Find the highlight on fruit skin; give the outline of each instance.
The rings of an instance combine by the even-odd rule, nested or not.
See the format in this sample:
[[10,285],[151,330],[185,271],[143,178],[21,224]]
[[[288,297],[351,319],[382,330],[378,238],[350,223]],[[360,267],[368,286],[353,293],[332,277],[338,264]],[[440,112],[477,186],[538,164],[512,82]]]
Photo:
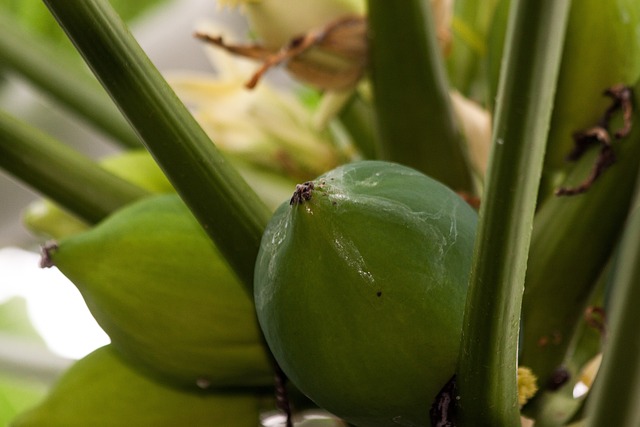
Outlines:
[[405,425],[428,426],[430,404],[455,372],[477,217],[476,212],[449,188],[408,167],[382,161],[364,161],[341,166],[310,182],[298,186],[291,200],[282,204],[275,213],[264,234],[256,265],[254,295],[259,322],[274,357],[288,378],[316,404],[355,425],[372,427]]

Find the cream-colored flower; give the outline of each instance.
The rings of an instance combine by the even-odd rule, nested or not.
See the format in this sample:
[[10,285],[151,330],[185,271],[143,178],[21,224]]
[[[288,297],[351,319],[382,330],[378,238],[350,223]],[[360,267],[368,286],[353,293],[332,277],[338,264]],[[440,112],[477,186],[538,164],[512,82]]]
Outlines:
[[228,154],[298,179],[312,178],[334,167],[345,159],[343,153],[335,146],[333,136],[329,130],[320,131],[313,125],[313,111],[292,93],[276,89],[266,80],[253,91],[247,91],[244,86],[254,67],[254,63],[242,58],[232,57],[216,49],[209,49],[212,61],[218,71],[216,75],[173,72],[166,77],[178,95],[191,110],[195,117],[219,148]]
[[[282,64],[297,78],[318,88],[334,91],[346,91],[354,89],[365,73],[368,50],[366,7],[365,0],[298,0],[294,2],[286,0],[224,0],[218,3],[222,6],[239,6],[248,16],[257,44],[241,46],[229,44],[219,36],[199,33],[200,38],[236,54],[261,61],[263,65],[248,83],[247,87],[254,87],[261,76],[271,67]],[[443,53],[449,52],[451,40],[450,30],[453,11],[453,0],[428,0],[433,12],[436,33]]]
[[252,31],[256,36],[259,42],[267,48],[277,50],[289,43],[292,39],[315,29],[323,27],[332,21],[348,15],[364,16],[366,8],[365,0],[266,0],[218,0],[219,6],[239,6],[248,16]]
[[450,93],[453,108],[466,140],[467,147],[469,158],[478,178],[482,181],[486,172],[491,143],[492,133],[492,118],[490,113],[480,105],[466,98],[456,91]]

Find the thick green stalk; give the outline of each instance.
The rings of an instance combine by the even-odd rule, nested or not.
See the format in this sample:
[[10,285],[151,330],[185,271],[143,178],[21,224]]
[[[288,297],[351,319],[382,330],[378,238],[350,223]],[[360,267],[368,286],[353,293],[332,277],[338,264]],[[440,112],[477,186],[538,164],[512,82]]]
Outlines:
[[34,128],[11,117],[4,112],[0,112],[0,167],[73,213],[90,223],[96,223],[117,209],[148,194],[146,191],[115,176],[101,168],[98,164]]
[[608,321],[608,334],[602,364],[589,402],[587,427],[609,426],[633,426],[640,425],[640,407],[637,402],[640,391],[640,336],[638,332],[640,321],[640,311],[637,306],[640,299],[640,175],[637,181],[635,201],[628,218],[618,260]]
[[2,33],[0,40],[0,65],[19,74],[52,98],[112,138],[117,142],[129,147],[140,147],[140,140],[95,80],[68,57],[68,52],[45,39],[40,39],[16,25],[11,18],[0,9],[0,26]]
[[98,78],[137,132],[146,146],[203,227],[209,234],[238,276],[250,290],[253,286],[253,269],[263,231],[270,216],[270,212],[232,166],[227,162],[147,57],[106,0],[44,0],[47,5]]
[[467,161],[463,138],[455,120],[449,96],[449,89],[440,49],[437,43],[430,4],[422,0],[404,0],[400,3],[386,0],[368,0],[368,11],[371,40],[370,63],[378,125],[383,158],[413,167],[442,182],[457,191],[472,192],[472,180]]
[[516,379],[516,367],[520,312],[530,238],[547,134],[569,7],[570,0],[518,0],[513,3],[509,18],[508,35],[498,97],[492,150],[483,200],[462,336],[458,375],[460,426],[514,426],[519,424]]

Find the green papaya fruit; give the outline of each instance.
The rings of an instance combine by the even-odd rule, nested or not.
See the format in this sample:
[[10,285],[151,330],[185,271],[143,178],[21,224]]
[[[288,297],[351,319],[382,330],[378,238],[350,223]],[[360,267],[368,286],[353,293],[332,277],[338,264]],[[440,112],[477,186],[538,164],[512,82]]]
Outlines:
[[257,323],[252,300],[201,227],[176,194],[152,196],[134,203],[116,212],[91,230],[65,238],[49,251],[50,261],[77,286],[96,320],[109,336],[113,345],[128,361],[150,373],[187,387],[221,387],[271,385],[273,377],[272,366]]
[[100,162],[101,167],[114,174],[153,193],[169,193],[175,191],[172,185],[168,179],[147,150],[143,149],[137,149],[128,151],[104,158]]
[[11,427],[119,427],[126,426],[147,427],[178,426],[258,427],[260,403],[266,398],[250,394],[229,394],[195,393],[174,388],[151,380],[126,364],[112,347],[108,345],[93,352],[70,367],[61,377],[44,400],[37,406],[18,416],[12,423]]
[[299,389],[321,407],[358,426],[429,426],[429,409],[438,393],[454,374],[461,335],[462,322],[478,215],[459,196],[442,184],[408,167],[380,161],[364,161],[341,166],[311,182],[298,185],[292,199],[277,210],[266,229],[256,263],[254,295],[259,322],[271,351],[284,372]]

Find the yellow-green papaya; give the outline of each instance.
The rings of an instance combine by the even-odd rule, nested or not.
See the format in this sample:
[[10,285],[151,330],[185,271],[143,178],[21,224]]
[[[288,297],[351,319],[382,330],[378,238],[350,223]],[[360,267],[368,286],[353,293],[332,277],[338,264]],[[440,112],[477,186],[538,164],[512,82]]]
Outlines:
[[257,323],[252,300],[201,227],[176,194],[147,197],[118,211],[90,230],[64,239],[48,251],[49,260],[77,286],[93,315],[109,336],[115,349],[127,360],[146,372],[184,386],[208,388],[265,385],[272,385],[272,366]]
[[129,426],[144,427],[179,426],[202,427],[257,427],[259,423],[259,410],[264,397],[251,394],[226,394],[196,393],[174,388],[165,384],[156,382],[141,374],[125,363],[111,346],[107,345],[93,352],[70,367],[56,383],[46,398],[37,406],[20,415],[11,423],[11,427],[116,427]]

